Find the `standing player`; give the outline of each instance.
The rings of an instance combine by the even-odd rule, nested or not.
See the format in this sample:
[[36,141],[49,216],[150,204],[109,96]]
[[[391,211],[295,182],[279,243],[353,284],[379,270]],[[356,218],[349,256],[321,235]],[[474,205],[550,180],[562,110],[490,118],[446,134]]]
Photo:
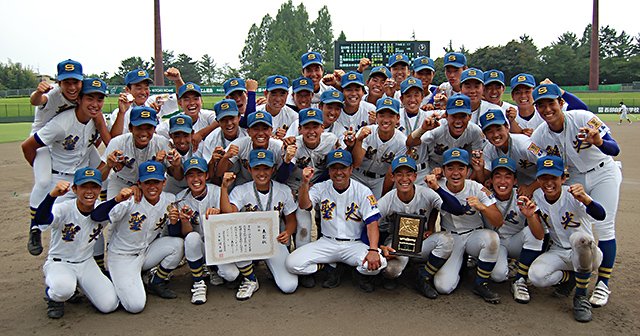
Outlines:
[[626,105],[625,105],[623,101],[621,101],[620,104],[620,113],[619,111],[620,116],[618,124],[619,126],[624,118],[625,119],[629,122],[630,125],[632,123],[628,116],[627,117],[628,109]]
[[[281,220],[280,227],[280,233],[277,237],[276,255],[265,261],[271,272],[277,285],[281,291],[288,294],[294,292],[298,285],[298,277],[288,272],[285,266],[285,261],[289,254],[287,247],[290,243],[290,237],[296,232],[296,220],[295,211],[297,206],[293,199],[290,189],[284,185],[277,182],[272,182],[271,177],[275,170],[275,164],[273,152],[262,149],[251,150],[249,157],[249,168],[253,181],[238,186],[229,194],[228,190],[235,178],[235,174],[228,172],[224,174],[220,195],[220,206],[222,213],[266,211],[278,211]],[[259,284],[255,273],[252,259],[235,263],[244,278],[236,295],[237,300],[245,300],[250,299],[254,292],[259,289]],[[219,273],[224,278],[231,278],[228,271],[230,264],[219,268]]]
[[558,284],[556,295],[569,296],[574,287],[576,287],[573,302],[573,309],[574,319],[580,322],[588,322],[592,320],[591,305],[587,297],[589,281],[593,270],[597,269],[603,259],[603,253],[597,246],[591,230],[590,217],[599,221],[603,220],[607,214],[602,206],[587,194],[581,184],[574,184],[570,186],[562,186],[566,180],[563,161],[559,156],[544,156],[537,161],[538,172],[537,177],[542,188],[534,192],[534,200],[539,209],[538,214],[549,230],[552,244],[548,252],[544,253],[535,260],[529,269],[529,277],[534,286],[541,287],[547,287]]
[[382,98],[384,94],[384,89],[385,81],[389,78],[391,78],[391,72],[384,66],[373,67],[366,82],[367,89],[367,93],[363,97],[363,101],[375,105],[378,99]]
[[533,101],[533,89],[536,85],[535,79],[531,74],[521,73],[511,78],[510,82],[512,98],[518,107],[516,111],[511,110],[504,112],[509,121],[510,133],[521,133],[530,137],[533,132],[544,121],[538,112],[537,114]]
[[313,83],[311,79],[304,77],[300,77],[292,81],[292,95],[294,103],[293,105],[286,104],[295,111],[298,112],[303,109],[317,106],[317,103],[313,104],[311,101],[313,97]]
[[400,84],[410,76],[410,69],[411,63],[407,55],[400,53],[396,53],[389,57],[387,66],[391,73],[391,78],[388,78],[385,82],[385,92],[386,96],[395,99],[400,100]]
[[456,52],[447,52],[444,57],[444,61],[445,75],[448,81],[439,85],[438,91],[446,95],[446,97],[451,97],[452,95],[461,93],[461,85],[460,81],[462,72],[467,68],[467,62],[466,57],[464,54]]
[[433,104],[434,97],[437,91],[438,87],[432,84],[433,79],[435,75],[435,66],[433,61],[431,58],[424,56],[414,59],[413,63],[412,76],[418,79],[422,82],[424,97],[421,104],[420,103],[421,107],[425,107],[429,104]]
[[78,197],[74,200],[70,200],[54,205],[55,199],[69,192],[70,186],[69,181],[59,181],[43,201],[36,211],[37,221],[46,225],[52,230],[51,241],[48,256],[43,268],[47,287],[45,291],[48,308],[47,314],[49,318],[61,318],[64,314],[64,302],[73,296],[78,285],[95,307],[104,314],[114,311],[118,306],[119,302],[113,285],[101,271],[92,257],[94,240],[102,233],[102,229],[106,223],[92,221],[89,215],[94,209],[99,196],[102,180],[100,172],[96,168],[79,168],[74,175],[72,190]]
[[287,99],[288,93],[289,81],[287,77],[276,75],[267,77],[265,95],[267,101],[265,105],[256,106],[257,111],[266,111],[273,117],[272,125],[275,131],[274,136],[279,139],[283,139],[288,129],[297,119],[297,113],[285,104]]
[[202,150],[202,157],[209,161],[209,171],[214,172],[218,163],[224,154],[224,150],[236,139],[247,136],[246,130],[239,127],[240,118],[241,114],[234,100],[230,99],[223,99],[214,105],[214,109],[216,114],[216,118],[220,126],[215,130],[204,140],[204,144]]
[[[146,70],[136,69],[127,73],[125,77],[125,91],[120,94],[118,101],[118,108],[112,112],[110,117],[111,125],[111,135],[114,137],[121,134],[129,132],[128,126],[130,122],[131,109],[137,106],[141,107],[145,106],[150,95],[150,86],[153,82]],[[154,103],[153,107],[158,107]]]
[[[386,258],[382,257],[378,248],[379,236],[378,221],[380,217],[376,199],[368,188],[351,178],[353,160],[349,152],[342,149],[330,151],[327,157],[327,164],[331,180],[315,184],[310,188],[310,181],[313,175],[313,168],[308,167],[303,170],[303,180],[299,190],[299,207],[309,211],[315,203],[319,205],[322,219],[321,227],[322,237],[295,250],[286,260],[287,269],[292,273],[302,275],[310,275],[316,273],[324,263],[329,276],[323,284],[324,288],[334,288],[340,285],[340,274],[336,267],[329,264],[341,262],[357,268],[358,273],[363,275],[360,279],[360,287],[367,292],[372,290],[371,275],[376,275],[387,266]],[[360,238],[366,236],[370,242],[368,246]]]
[[[311,79],[313,86],[311,101],[311,104],[319,104],[322,93],[332,87],[326,84],[325,84],[323,80],[324,73],[322,56],[319,52],[312,51],[305,53],[301,56],[302,76]],[[287,104],[294,105],[295,103],[292,94],[288,96]]]
[[[420,108],[423,105],[425,93],[423,89],[424,86],[421,80],[414,77],[410,77],[401,83],[400,88],[401,95],[400,98],[403,108],[401,107],[398,128],[406,137],[421,126],[428,114]],[[424,71],[428,71],[426,68]]]
[[493,69],[484,72],[484,89],[483,96],[485,101],[492,104],[499,106],[503,113],[507,114],[507,111],[513,109],[513,112],[516,112],[516,106],[510,103],[501,100],[505,90],[505,80],[503,71]]
[[471,109],[471,123],[478,124],[479,126],[479,117],[485,113],[490,108],[500,109],[500,107],[496,105],[483,100],[484,86],[484,74],[480,69],[470,68],[463,71],[461,75],[461,93],[469,97]]
[[[180,114],[175,115],[168,120],[169,126],[170,147],[176,150],[180,156],[182,165],[189,158],[193,156],[201,156],[201,147],[194,151],[194,147],[192,141],[194,134],[193,125],[191,117],[185,114],[180,113]],[[167,183],[164,190],[175,195],[182,191],[188,187],[187,183],[185,179],[177,180],[169,174],[167,177]],[[172,161],[170,157],[168,157],[168,161]]]
[[365,102],[362,98],[364,94],[364,90],[365,86],[362,74],[351,71],[344,74],[341,78],[342,93],[344,94],[344,107],[342,112],[335,123],[337,128],[337,131],[341,133],[347,131],[356,131],[365,126],[376,122],[370,115],[375,113],[375,105]]
[[602,205],[606,211],[606,219],[593,222],[599,240],[598,245],[603,254],[603,259],[598,272],[598,281],[590,301],[596,307],[606,305],[610,293],[608,283],[615,261],[616,251],[615,228],[615,220],[618,206],[620,186],[622,179],[621,171],[612,158],[620,153],[617,142],[612,138],[607,125],[591,112],[582,110],[563,111],[564,102],[560,88],[554,84],[542,84],[534,89],[533,95],[536,107],[545,122],[535,130],[531,138],[536,147],[544,151],[549,155],[556,155],[562,158],[569,176],[567,181],[572,184],[579,183],[583,185],[586,192]]
[[240,78],[230,78],[223,83],[223,87],[225,92],[225,99],[231,99],[235,101],[242,120],[240,123],[241,127],[246,128],[246,116],[256,110],[256,92],[258,88],[258,82],[249,78],[246,82]]

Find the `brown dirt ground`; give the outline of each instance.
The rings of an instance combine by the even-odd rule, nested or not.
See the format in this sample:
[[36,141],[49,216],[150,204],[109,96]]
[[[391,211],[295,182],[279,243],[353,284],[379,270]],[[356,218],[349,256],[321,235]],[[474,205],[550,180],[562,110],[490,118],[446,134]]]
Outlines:
[[[360,335],[376,333],[436,333],[445,332],[462,335],[497,334],[527,335],[574,334],[585,335],[640,334],[640,302],[636,301],[640,286],[636,278],[640,262],[635,257],[640,251],[640,245],[634,242],[640,231],[634,219],[640,215],[640,152],[633,145],[639,131],[637,124],[619,126],[612,124],[612,132],[621,145],[622,153],[617,159],[623,161],[623,180],[617,224],[618,256],[611,285],[613,292],[609,306],[594,309],[594,321],[581,325],[573,320],[570,299],[551,298],[551,289],[531,289],[532,301],[528,306],[515,303],[511,298],[508,283],[493,285],[503,298],[500,305],[488,305],[471,293],[468,277],[459,289],[450,295],[431,300],[422,297],[412,288],[410,274],[403,279],[403,286],[392,292],[379,287],[371,294],[361,293],[347,275],[339,288],[329,290],[318,287],[311,289],[300,288],[292,295],[281,295],[262,267],[259,273],[261,288],[250,301],[241,302],[234,300],[235,291],[224,287],[209,287],[208,302],[201,306],[190,305],[190,282],[186,267],[178,270],[170,286],[180,294],[177,300],[163,300],[150,295],[146,308],[141,314],[133,315],[120,310],[108,315],[99,314],[86,300],[78,304],[66,304],[66,315],[60,321],[46,318],[46,306],[43,300],[43,278],[41,269],[46,253],[38,257],[29,256],[26,247],[28,220],[28,197],[33,180],[31,170],[22,157],[18,143],[0,144],[0,166],[5,173],[0,176],[0,221],[5,228],[0,238],[0,289],[0,302],[4,302],[0,318],[0,332],[4,335],[31,334],[162,334],[211,332],[226,335],[283,334],[290,332],[305,334],[345,334]],[[44,238],[46,250],[49,234],[45,233]]]

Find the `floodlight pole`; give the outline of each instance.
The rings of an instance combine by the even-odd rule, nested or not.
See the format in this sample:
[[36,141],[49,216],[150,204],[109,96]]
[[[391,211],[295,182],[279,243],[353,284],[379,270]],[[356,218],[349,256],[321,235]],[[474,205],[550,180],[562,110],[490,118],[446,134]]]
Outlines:
[[589,90],[597,91],[599,82],[599,34],[598,11],[598,0],[593,0],[593,6],[592,29],[591,34],[590,57],[589,87]]
[[161,30],[160,7],[160,0],[154,0],[154,66],[154,84],[158,86],[164,86],[164,73],[163,62],[162,45]]

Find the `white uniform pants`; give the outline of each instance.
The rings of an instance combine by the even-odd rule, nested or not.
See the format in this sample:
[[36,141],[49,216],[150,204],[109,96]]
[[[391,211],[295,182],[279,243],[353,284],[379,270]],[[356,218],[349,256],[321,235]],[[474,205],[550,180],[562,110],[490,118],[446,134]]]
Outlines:
[[501,282],[506,281],[508,277],[508,258],[519,258],[522,249],[526,249],[536,251],[542,251],[543,241],[535,238],[528,227],[525,227],[519,232],[508,238],[500,238],[500,244],[498,258],[495,266],[491,274],[492,281]]
[[[198,260],[204,257],[205,250],[204,241],[204,237],[199,234],[198,232],[192,231],[185,237],[184,242],[185,257],[188,261],[193,262]],[[222,265],[218,265],[219,270],[221,268],[225,269],[224,275],[219,272],[217,273],[226,280],[230,282],[236,279],[239,273],[239,272],[235,264],[226,264]]]
[[312,216],[311,211],[306,210],[298,208],[295,213],[296,215],[297,224],[295,240],[295,245],[296,249],[301,247],[307,244],[311,241],[312,227]]
[[[421,261],[426,261],[430,253],[432,253],[437,257],[444,259],[448,259],[450,257],[453,247],[453,239],[450,233],[442,232],[438,232],[429,236],[427,239],[423,240],[420,256],[414,259]],[[410,257],[406,256],[396,256],[396,257],[387,261],[387,267],[383,273],[386,278],[398,278],[406,267],[409,261]],[[387,246],[391,246],[391,236],[386,243]]]

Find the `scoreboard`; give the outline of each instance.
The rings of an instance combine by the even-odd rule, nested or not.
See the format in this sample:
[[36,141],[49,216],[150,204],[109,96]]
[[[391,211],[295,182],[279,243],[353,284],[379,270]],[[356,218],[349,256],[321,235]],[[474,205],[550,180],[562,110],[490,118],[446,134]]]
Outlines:
[[412,60],[421,56],[430,56],[430,41],[334,41],[334,50],[335,68],[347,71],[357,69],[360,59],[364,57],[369,58],[374,66],[387,65],[388,57],[396,53],[404,53]]

